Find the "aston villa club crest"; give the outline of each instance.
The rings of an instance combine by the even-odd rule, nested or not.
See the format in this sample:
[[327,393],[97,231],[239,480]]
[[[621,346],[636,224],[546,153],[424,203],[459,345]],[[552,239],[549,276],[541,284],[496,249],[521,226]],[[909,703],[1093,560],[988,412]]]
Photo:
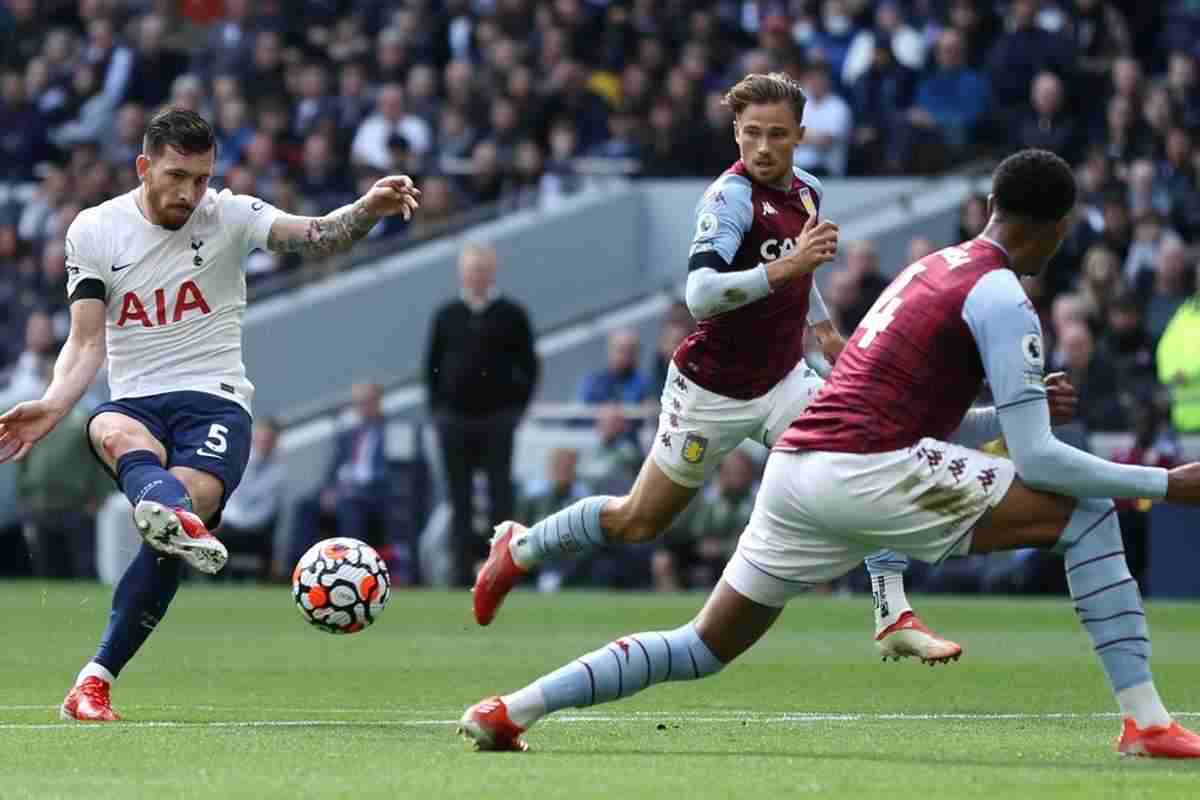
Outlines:
[[696,464],[700,463],[703,459],[707,451],[708,439],[699,435],[688,433],[684,440],[681,454],[684,460],[689,463]]
[[807,214],[811,217],[816,217],[818,212],[811,189],[806,186],[799,191],[799,199]]

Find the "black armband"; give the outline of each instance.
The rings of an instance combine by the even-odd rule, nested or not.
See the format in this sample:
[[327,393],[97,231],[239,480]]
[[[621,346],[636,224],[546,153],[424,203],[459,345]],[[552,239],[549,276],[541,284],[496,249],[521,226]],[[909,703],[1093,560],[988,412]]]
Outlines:
[[694,254],[689,258],[688,265],[688,271],[691,272],[704,268],[710,268],[718,272],[725,272],[729,271],[730,266],[716,250],[705,250]]
[[85,278],[79,282],[69,296],[69,302],[73,303],[78,300],[87,299],[98,299],[102,301],[106,300],[106,288],[102,280],[94,278]]

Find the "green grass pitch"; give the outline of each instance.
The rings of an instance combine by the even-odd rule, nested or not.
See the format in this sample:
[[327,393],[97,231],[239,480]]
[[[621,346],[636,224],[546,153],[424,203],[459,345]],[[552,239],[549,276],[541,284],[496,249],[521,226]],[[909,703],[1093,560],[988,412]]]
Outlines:
[[[98,638],[109,608],[109,590],[87,584],[0,583],[6,630],[0,650],[0,799],[19,798],[531,798],[884,798],[1200,798],[1200,765],[1118,758],[1113,747],[1119,719],[1098,665],[1066,602],[920,597],[916,606],[929,623],[966,645],[963,661],[945,668],[878,661],[871,644],[869,599],[813,597],[795,602],[760,646],[714,679],[655,687],[630,700],[552,717],[531,731],[528,754],[477,754],[453,733],[462,708],[491,692],[511,690],[620,634],[673,627],[691,618],[703,599],[700,595],[515,594],[488,630],[473,626],[467,592],[398,591],[376,626],[352,637],[332,637],[308,628],[292,606],[288,589],[185,585],[170,614],[115,687],[114,704],[127,722],[90,728],[57,721],[57,705]],[[1158,686],[1185,724],[1200,725],[1200,605],[1154,603],[1149,607]]]

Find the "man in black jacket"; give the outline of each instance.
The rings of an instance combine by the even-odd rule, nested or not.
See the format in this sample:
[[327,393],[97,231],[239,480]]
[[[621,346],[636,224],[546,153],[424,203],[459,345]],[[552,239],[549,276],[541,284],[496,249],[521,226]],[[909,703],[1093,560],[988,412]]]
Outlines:
[[487,476],[489,504],[486,513],[491,525],[512,517],[514,502],[511,465],[515,428],[529,403],[536,385],[539,369],[529,317],[521,305],[500,296],[495,286],[496,256],[493,248],[473,245],[466,248],[459,258],[460,298],[443,305],[434,316],[426,358],[425,377],[428,404],[438,429],[453,515],[453,538],[459,583],[469,586],[473,581],[473,563],[486,554],[486,542],[474,528],[473,475],[480,468]]

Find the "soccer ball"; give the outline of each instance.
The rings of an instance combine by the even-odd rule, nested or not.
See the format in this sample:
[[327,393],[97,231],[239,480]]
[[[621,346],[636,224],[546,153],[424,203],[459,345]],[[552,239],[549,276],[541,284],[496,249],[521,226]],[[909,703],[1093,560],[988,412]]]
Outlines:
[[312,546],[301,558],[294,569],[292,586],[294,600],[302,616],[312,625],[325,632],[341,634],[355,633],[371,625],[386,605],[390,592],[390,578],[386,564],[376,551],[364,542],[351,538],[340,537],[323,540]]

